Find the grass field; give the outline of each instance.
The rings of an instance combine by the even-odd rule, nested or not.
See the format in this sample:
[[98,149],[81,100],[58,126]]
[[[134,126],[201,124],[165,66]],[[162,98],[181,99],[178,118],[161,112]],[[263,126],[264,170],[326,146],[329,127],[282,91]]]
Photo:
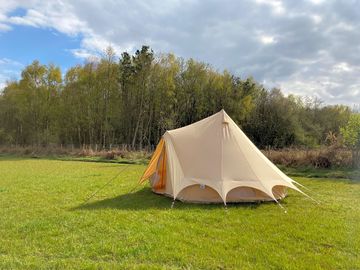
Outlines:
[[[221,205],[194,205],[177,202],[171,210],[171,199],[153,194],[147,186],[136,186],[137,181],[144,169],[145,165],[128,165],[105,163],[0,157],[0,269],[280,269],[360,269],[360,179],[306,178],[299,174],[294,178],[312,190],[314,197],[322,202],[319,206],[298,193],[291,191],[283,203],[287,210],[287,214],[274,203],[229,205],[227,210]],[[87,203],[83,204],[84,200],[126,166],[128,166],[122,174]]]

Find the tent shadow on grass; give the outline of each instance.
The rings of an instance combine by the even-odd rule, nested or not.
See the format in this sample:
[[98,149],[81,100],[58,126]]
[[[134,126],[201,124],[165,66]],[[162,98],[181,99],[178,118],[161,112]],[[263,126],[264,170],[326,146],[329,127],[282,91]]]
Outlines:
[[[71,210],[93,210],[108,209],[131,210],[145,210],[150,209],[167,210],[171,209],[171,206],[173,201],[171,198],[160,195],[153,193],[149,187],[147,187],[132,193],[123,194],[115,197],[97,201],[93,202],[89,202],[78,206]],[[180,201],[176,201],[173,208],[174,210],[199,209],[219,209],[224,208],[224,204],[201,204],[185,203]],[[263,202],[261,203],[242,203],[230,204],[231,207],[241,207],[245,208],[254,209],[258,207],[263,203],[274,203],[272,202]]]

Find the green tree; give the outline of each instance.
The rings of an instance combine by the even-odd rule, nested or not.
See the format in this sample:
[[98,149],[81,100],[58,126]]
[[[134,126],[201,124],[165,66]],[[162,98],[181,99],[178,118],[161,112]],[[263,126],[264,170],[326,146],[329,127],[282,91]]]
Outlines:
[[9,82],[0,94],[0,143],[18,145],[47,145],[53,143],[108,148],[115,144],[123,144],[133,149],[153,148],[166,130],[188,125],[223,109],[242,127],[247,135],[260,147],[282,147],[297,146],[316,147],[337,138],[340,132],[339,127],[347,125],[351,112],[348,106],[336,105],[326,106],[319,100],[283,94],[280,89],[266,90],[251,77],[242,79],[226,71],[220,72],[207,64],[193,59],[185,60],[172,54],[155,54],[148,46],[144,46],[133,54],[124,51],[118,61],[113,48],[107,48],[102,58],[90,60],[82,64],[69,68],[63,79],[60,69],[54,65],[44,65],[36,61],[24,68],[20,80]]
[[270,146],[277,148],[287,147],[297,143],[302,140],[299,136],[302,132],[298,117],[298,111],[296,101],[291,98],[288,98],[283,95],[279,89],[274,89],[269,92],[264,89],[263,88],[256,100],[255,108],[244,125],[244,130],[253,140],[257,145],[263,148]]
[[350,117],[346,126],[341,128],[340,131],[345,143],[352,151],[352,156],[353,164],[354,168],[359,166],[360,158],[360,115],[359,113],[355,113],[350,116]]
[[135,119],[135,127],[134,127],[131,145],[134,150],[137,143],[141,150],[143,146],[144,137],[146,136],[146,132],[144,128],[145,124],[145,119],[149,111],[149,107],[151,98],[149,89],[149,85],[151,73],[152,64],[154,59],[153,51],[147,46],[143,46],[141,49],[136,51],[135,56],[133,56],[134,74],[134,87],[135,97],[136,103],[134,121]]
[[42,65],[37,61],[35,61],[22,71],[20,82],[11,82],[5,88],[2,94],[2,106],[0,114],[4,117],[2,123],[8,134],[8,140],[15,144],[26,145],[46,145],[52,142],[56,142],[56,113],[59,95],[62,85],[61,72],[59,68],[53,65]]

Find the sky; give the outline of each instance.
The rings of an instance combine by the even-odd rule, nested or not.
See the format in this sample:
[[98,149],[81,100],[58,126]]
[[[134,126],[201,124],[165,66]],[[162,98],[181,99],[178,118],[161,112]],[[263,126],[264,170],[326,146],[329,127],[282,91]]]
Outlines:
[[143,45],[148,45],[157,53],[172,53],[185,58],[191,58],[208,63],[221,72],[225,69],[242,78],[252,76],[267,88],[278,87],[286,93],[319,98],[326,104],[346,104],[352,106],[360,104],[360,1],[306,0],[302,1],[260,0],[148,0],[144,1],[132,0],[53,0],[49,1],[25,0],[0,0],[0,89],[4,87],[7,81],[19,78],[22,69],[36,59],[45,64],[52,63],[61,66],[63,73],[70,67],[84,62],[87,58],[101,54],[108,46],[112,46],[119,56],[123,51],[133,52]]

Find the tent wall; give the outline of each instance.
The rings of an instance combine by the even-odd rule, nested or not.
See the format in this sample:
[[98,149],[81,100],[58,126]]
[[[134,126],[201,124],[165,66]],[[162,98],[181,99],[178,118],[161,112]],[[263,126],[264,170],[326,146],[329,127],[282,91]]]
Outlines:
[[290,187],[301,192],[293,183],[295,182],[283,173],[262,154],[225,112],[222,111],[212,116],[185,127],[166,132],[156,149],[142,180],[146,177],[150,179],[150,183],[154,192],[167,195],[179,200],[204,203],[278,200],[286,197],[286,188]]

